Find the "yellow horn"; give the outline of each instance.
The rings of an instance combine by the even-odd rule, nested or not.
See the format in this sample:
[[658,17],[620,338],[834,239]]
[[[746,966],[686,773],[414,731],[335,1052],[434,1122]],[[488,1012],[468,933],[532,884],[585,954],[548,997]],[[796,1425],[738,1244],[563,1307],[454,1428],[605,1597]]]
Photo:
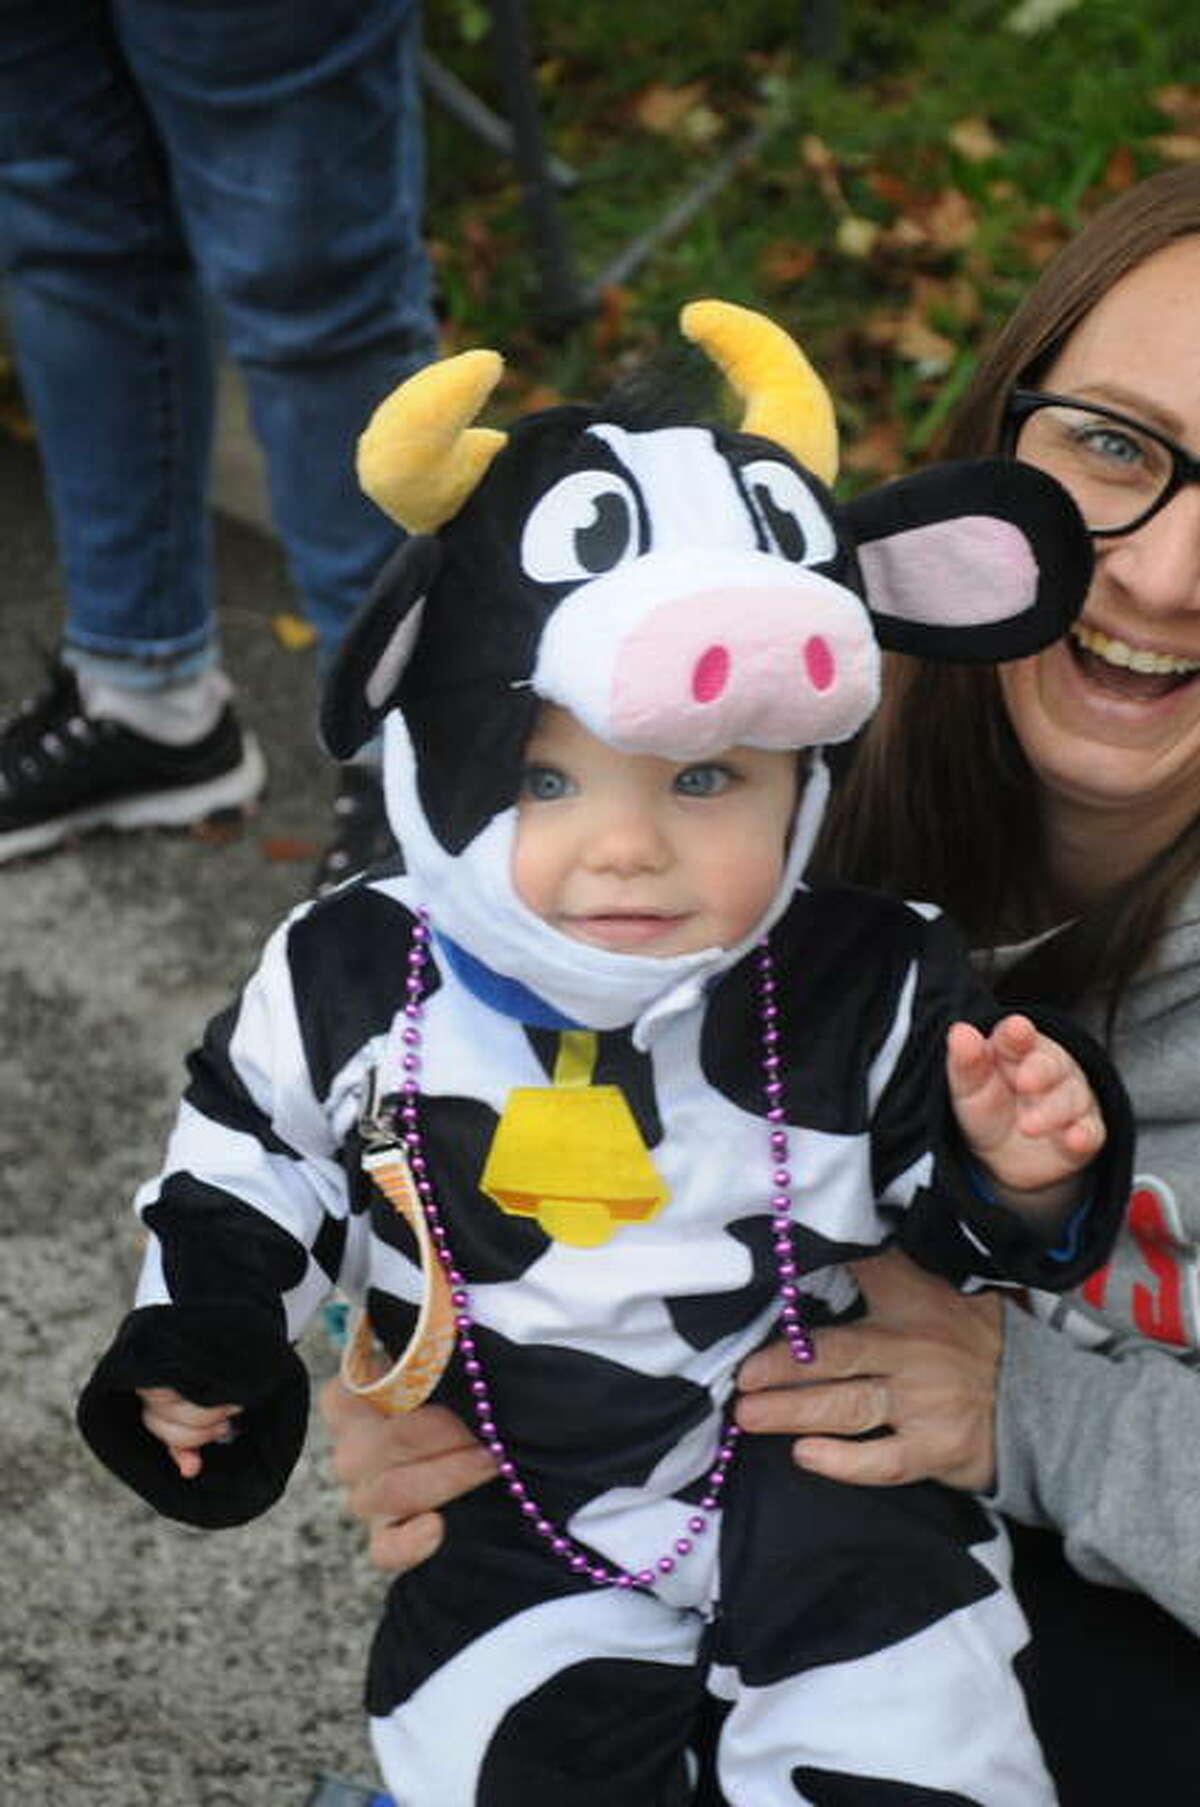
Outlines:
[[745,407],[741,430],[775,441],[826,483],[833,483],[838,467],[838,434],[832,403],[827,389],[795,341],[780,327],[761,313],[711,298],[690,303],[681,311],[680,324],[683,335],[700,346],[716,364]]
[[356,466],[360,487],[381,509],[411,532],[432,532],[459,511],[507,440],[506,433],[470,425],[499,381],[504,362],[495,351],[475,349],[424,367],[393,391],[375,411],[358,442]]

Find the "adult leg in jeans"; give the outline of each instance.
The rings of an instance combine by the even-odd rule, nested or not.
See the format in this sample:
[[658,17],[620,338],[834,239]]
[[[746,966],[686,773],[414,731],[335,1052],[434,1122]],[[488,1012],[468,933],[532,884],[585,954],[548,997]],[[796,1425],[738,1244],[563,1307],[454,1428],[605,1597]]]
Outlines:
[[216,665],[205,493],[211,422],[211,363],[208,326],[189,255],[177,223],[162,147],[126,66],[107,5],[95,0],[0,0],[0,255],[6,275],[9,318],[26,394],[35,418],[67,590],[64,662],[55,664],[48,689],[0,730],[0,860],[53,847],[78,829],[190,821],[250,802],[262,785],[262,758],[231,712],[228,684]]
[[320,637],[320,660],[326,665],[369,583],[395,543],[395,528],[359,494],[353,472],[353,446],[372,409],[395,384],[435,353],[428,271],[420,235],[423,160],[417,87],[417,12],[411,0],[325,0],[321,7],[297,8],[291,0],[243,0],[181,5],[179,0],[119,0],[116,10],[122,45],[165,149],[183,228],[205,286],[217,299],[230,350],[246,374],[254,423],[266,455],[272,506],[296,584]]
[[7,278],[8,312],[23,384],[36,424],[67,589],[66,646],[137,667],[146,687],[212,660],[211,569],[205,509],[212,380],[209,334],[191,260],[178,224],[163,150],[116,39],[108,7],[99,0],[4,0],[0,7],[0,249]]
[[[195,272],[225,306],[231,345],[244,362],[289,561],[328,658],[394,532],[356,493],[350,466],[352,442],[376,399],[433,348],[427,277],[416,228],[420,132],[412,102],[415,15],[403,0],[348,0],[301,12],[286,4],[5,0],[0,7],[0,231],[22,375],[38,425],[69,592],[65,647],[94,706],[83,716],[115,715],[127,739],[105,750],[136,770],[115,774],[141,811],[148,787],[182,815],[209,792],[145,770],[146,736],[198,744],[222,726],[227,764],[236,751],[215,655],[205,503],[211,406],[210,339]],[[58,697],[0,745],[8,796],[0,801],[0,856],[54,843],[61,825],[88,826],[96,810],[76,807],[60,747],[94,775],[97,750],[64,733],[76,700],[61,673]],[[128,795],[97,817],[123,826]]]

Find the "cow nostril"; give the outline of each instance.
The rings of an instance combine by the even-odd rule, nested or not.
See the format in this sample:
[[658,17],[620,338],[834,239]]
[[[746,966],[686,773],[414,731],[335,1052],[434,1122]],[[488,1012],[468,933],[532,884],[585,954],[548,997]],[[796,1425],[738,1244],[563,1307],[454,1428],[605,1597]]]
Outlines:
[[725,688],[728,678],[731,661],[727,649],[719,644],[713,644],[697,660],[692,672],[692,693],[696,702],[705,703],[715,700]]
[[834,681],[836,670],[834,656],[827,642],[822,636],[814,635],[806,641],[803,651],[805,665],[808,677],[814,688],[819,691],[827,690]]

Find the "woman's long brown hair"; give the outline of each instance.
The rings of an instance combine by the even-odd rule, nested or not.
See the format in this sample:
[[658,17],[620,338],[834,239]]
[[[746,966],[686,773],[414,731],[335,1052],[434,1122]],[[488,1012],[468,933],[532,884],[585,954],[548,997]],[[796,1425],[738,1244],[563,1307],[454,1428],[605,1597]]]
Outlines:
[[[893,656],[887,661],[884,701],[857,748],[850,770],[837,788],[813,866],[814,873],[930,899],[946,909],[981,949],[1035,935],[1055,922],[1041,822],[1038,783],[1010,727],[994,669],[941,666]],[[1200,232],[1200,165],[1187,165],[1150,177],[1102,210],[1055,259],[984,355],[941,448],[947,457],[971,457],[996,451],[1005,399],[1015,383],[1037,384],[1079,323],[1118,280],[1168,245]],[[1150,960],[1176,900],[1200,870],[1200,778],[1197,774],[1197,817],[1169,848],[997,984],[1002,993],[1070,1004],[1090,992],[1105,1001],[1109,1028],[1128,982]]]

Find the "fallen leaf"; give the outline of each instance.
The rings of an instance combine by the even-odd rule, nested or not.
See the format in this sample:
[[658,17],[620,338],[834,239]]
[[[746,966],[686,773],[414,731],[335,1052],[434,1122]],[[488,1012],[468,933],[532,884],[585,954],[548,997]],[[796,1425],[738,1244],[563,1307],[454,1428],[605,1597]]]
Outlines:
[[879,199],[901,211],[921,207],[923,199],[922,193],[909,182],[887,170],[876,169],[869,172],[865,178],[867,186]]
[[765,285],[776,289],[789,287],[800,282],[811,273],[818,260],[818,250],[811,245],[797,240],[778,240],[767,246],[760,256],[758,265],[759,275]]
[[895,348],[900,355],[916,366],[918,373],[924,376],[937,376],[943,374],[953,362],[957,349],[953,341],[931,327],[917,315],[909,314],[902,322],[895,339]]
[[227,810],[213,815],[204,820],[189,825],[188,833],[190,838],[205,844],[226,845],[240,838],[243,826],[243,818],[238,810]]
[[1005,28],[1020,36],[1031,37],[1051,27],[1064,15],[1080,4],[1080,0],[1021,0],[1021,2],[1004,21]]
[[1059,251],[1071,236],[1069,227],[1052,207],[1042,206],[1035,209],[1026,221],[1014,229],[1010,237],[1032,267],[1041,268]]
[[515,412],[520,415],[531,413],[559,406],[564,402],[562,392],[547,383],[535,382],[521,392],[515,403]]
[[801,157],[806,166],[815,173],[836,171],[836,159],[826,143],[817,134],[805,134],[801,141]]
[[889,347],[894,345],[902,326],[902,318],[894,313],[884,312],[876,312],[867,316],[863,323],[862,330],[864,336],[870,344]]
[[271,616],[271,626],[277,640],[284,649],[292,653],[306,651],[316,643],[316,631],[307,620],[292,612],[281,611]]
[[662,83],[653,83],[634,99],[631,111],[634,119],[644,130],[666,136],[681,134],[688,115],[705,99],[706,87],[703,82],[695,82],[679,87],[671,87]]
[[927,318],[935,311],[951,315],[958,324],[967,325],[974,323],[980,316],[982,304],[978,286],[961,273],[941,278],[918,273],[912,283],[912,309]]
[[975,208],[966,195],[957,189],[947,189],[934,200],[926,212],[922,222],[932,243],[940,250],[958,249],[970,243],[977,234],[977,219]]
[[1200,136],[1188,134],[1172,134],[1151,138],[1146,143],[1167,162],[1182,163],[1192,162],[1200,158]]
[[844,255],[857,259],[864,259],[869,256],[880,236],[881,228],[877,223],[861,216],[848,214],[839,221],[835,237],[836,246]]
[[1151,99],[1158,110],[1171,119],[1183,130],[1190,133],[1200,130],[1200,85],[1190,84],[1171,84],[1153,93]]
[[682,121],[678,136],[693,145],[702,146],[714,143],[725,132],[725,123],[719,114],[706,105],[699,105],[687,114]]
[[822,139],[814,134],[805,134],[801,140],[800,148],[801,160],[814,177],[827,203],[835,212],[844,213],[850,211],[841,185],[836,158]]
[[459,263],[464,273],[472,298],[478,302],[485,298],[490,281],[504,254],[504,243],[493,230],[491,224],[482,211],[476,208],[463,210],[459,218]]
[[846,469],[885,478],[898,474],[904,467],[903,439],[901,429],[895,422],[883,421],[874,425],[858,436],[843,450],[842,463]]
[[260,838],[259,848],[263,858],[269,863],[295,863],[315,861],[318,851],[317,843],[306,837],[282,833]]
[[1000,154],[1001,146],[987,120],[981,116],[970,116],[959,121],[950,128],[948,135],[949,141],[955,150],[970,163],[980,163],[992,160]]
[[1131,186],[1138,176],[1131,148],[1126,144],[1121,144],[1114,149],[1106,162],[1101,180],[1105,188],[1112,193],[1122,193]]
[[904,214],[886,230],[886,243],[889,248],[902,251],[920,249],[929,245],[929,234],[923,225],[915,218],[910,215]]
[[592,341],[597,354],[608,355],[620,340],[624,331],[631,298],[630,290],[621,284],[607,284],[602,289],[592,327]]

